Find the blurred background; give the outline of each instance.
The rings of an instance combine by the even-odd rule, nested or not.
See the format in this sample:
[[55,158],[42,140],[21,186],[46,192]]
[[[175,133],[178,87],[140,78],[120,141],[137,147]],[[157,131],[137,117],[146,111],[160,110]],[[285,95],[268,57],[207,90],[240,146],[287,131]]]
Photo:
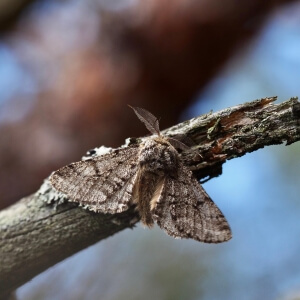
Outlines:
[[[172,0],[59,0],[0,0],[0,208],[4,208],[38,189],[43,179],[56,169],[80,158],[87,150],[100,145],[115,147],[121,145],[126,137],[146,135],[146,131],[126,104],[145,107],[160,118],[162,129],[194,116],[259,98],[278,95],[280,102],[294,96],[300,96],[300,2],[288,0],[269,1],[247,0],[241,2],[234,0]],[[69,258],[41,274],[17,290],[18,299],[138,299],[246,299],[300,299],[300,245],[299,158],[300,142],[288,147],[283,145],[268,147],[225,163],[222,176],[208,181],[204,187],[228,219],[233,231],[233,239],[225,244],[208,245],[188,240],[174,240],[158,229],[148,230],[139,225],[135,230],[126,230]]]

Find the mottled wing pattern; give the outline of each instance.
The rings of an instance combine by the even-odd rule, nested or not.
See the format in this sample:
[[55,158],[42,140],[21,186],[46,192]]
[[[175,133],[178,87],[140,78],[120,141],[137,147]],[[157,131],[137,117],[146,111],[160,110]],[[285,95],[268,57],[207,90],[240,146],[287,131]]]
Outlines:
[[164,181],[160,188],[160,195],[157,200],[156,205],[152,210],[154,219],[160,227],[166,231],[171,236],[178,238],[189,238],[208,243],[218,243],[226,241],[231,238],[231,230],[225,218],[222,213],[206,193],[189,169],[180,163],[178,178],[174,179],[169,176],[165,177]]
[[73,163],[58,170],[51,175],[50,180],[55,189],[67,195],[70,201],[79,203],[91,210],[96,212],[111,213],[121,212],[127,210],[132,196],[132,191],[138,167],[138,163],[137,159],[139,147],[128,147],[130,148],[118,149],[104,155]]

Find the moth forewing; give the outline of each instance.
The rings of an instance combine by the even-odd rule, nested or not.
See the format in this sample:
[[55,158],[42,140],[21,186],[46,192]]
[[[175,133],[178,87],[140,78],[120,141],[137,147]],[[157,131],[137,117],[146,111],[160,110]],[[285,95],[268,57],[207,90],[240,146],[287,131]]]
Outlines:
[[179,177],[175,178],[167,177],[164,183],[161,194],[156,203],[156,207],[153,210],[153,216],[158,225],[170,235],[177,238],[189,238],[208,243],[218,243],[226,241],[231,238],[231,232],[228,224],[224,216],[197,181],[189,169],[180,163],[179,166]]
[[50,181],[55,189],[67,195],[70,202],[76,202],[92,211],[104,213],[115,213],[124,211],[128,209],[130,201],[132,197],[132,192],[138,168],[137,158],[139,149],[136,145],[126,148],[121,148],[103,155],[93,157],[92,159],[80,161],[66,166],[54,172],[50,177]]

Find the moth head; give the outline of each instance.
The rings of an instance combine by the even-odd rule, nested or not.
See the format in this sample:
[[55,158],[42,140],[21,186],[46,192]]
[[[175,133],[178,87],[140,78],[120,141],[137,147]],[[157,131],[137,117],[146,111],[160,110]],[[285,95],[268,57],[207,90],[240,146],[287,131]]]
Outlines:
[[159,174],[173,174],[173,175],[177,174],[178,164],[178,154],[174,147],[170,145],[170,143],[161,137],[157,138],[150,138],[145,141],[141,146],[139,158],[139,165],[142,169],[146,171],[150,171]]

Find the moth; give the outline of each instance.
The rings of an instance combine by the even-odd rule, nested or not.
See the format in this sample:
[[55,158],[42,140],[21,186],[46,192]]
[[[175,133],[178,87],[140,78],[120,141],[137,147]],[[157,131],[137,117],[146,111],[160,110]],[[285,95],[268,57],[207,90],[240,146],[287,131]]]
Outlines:
[[135,205],[139,213],[142,223],[151,228],[155,222],[169,235],[176,238],[191,238],[198,241],[209,243],[220,243],[228,240],[232,237],[230,228],[223,214],[206,193],[189,168],[185,166],[176,149],[181,142],[163,136],[160,132],[158,119],[154,115],[142,108],[132,107],[136,115],[153,135],[144,139],[140,145],[135,145],[124,148],[120,148],[103,155],[93,157],[90,159],[72,163],[54,172],[49,179],[55,189],[67,195],[71,202],[76,202],[94,212],[115,214],[126,211],[131,205]]

